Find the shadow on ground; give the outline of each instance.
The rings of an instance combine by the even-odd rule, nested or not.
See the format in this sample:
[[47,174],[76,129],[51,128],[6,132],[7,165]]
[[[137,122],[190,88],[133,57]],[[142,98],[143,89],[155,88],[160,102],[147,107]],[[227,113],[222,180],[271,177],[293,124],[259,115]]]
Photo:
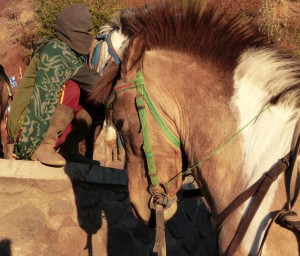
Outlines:
[[11,241],[8,239],[2,239],[4,240],[0,240],[0,255],[3,256],[11,256]]
[[[155,255],[152,251],[155,238],[155,228],[148,227],[134,217],[131,211],[128,193],[127,185],[115,185],[95,184],[83,182],[72,181],[77,210],[78,221],[81,228],[86,232],[87,238],[87,243],[86,247],[89,256],[97,256],[95,252],[99,250],[98,245],[93,242],[93,236],[101,230],[105,229],[107,248],[107,255],[114,256],[150,256]],[[179,209],[173,218],[166,223],[166,231],[167,255],[177,256],[200,255],[217,255],[216,241],[216,237],[212,230],[208,212],[199,198],[187,198],[179,202]]]

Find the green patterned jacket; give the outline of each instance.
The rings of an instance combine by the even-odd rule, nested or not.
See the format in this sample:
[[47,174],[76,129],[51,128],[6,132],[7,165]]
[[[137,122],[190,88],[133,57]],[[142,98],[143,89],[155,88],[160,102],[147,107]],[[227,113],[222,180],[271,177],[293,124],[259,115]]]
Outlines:
[[[39,44],[34,54],[29,66],[25,73],[15,98],[12,102],[10,114],[8,120],[8,134],[15,143],[19,132],[22,129],[17,146],[17,157],[21,159],[29,159],[40,144],[44,137],[49,127],[51,118],[57,105],[60,92],[62,87],[66,81],[76,74],[76,73],[82,66],[82,60],[80,56],[63,42],[57,39],[43,40]],[[42,51],[38,50],[42,47]]]

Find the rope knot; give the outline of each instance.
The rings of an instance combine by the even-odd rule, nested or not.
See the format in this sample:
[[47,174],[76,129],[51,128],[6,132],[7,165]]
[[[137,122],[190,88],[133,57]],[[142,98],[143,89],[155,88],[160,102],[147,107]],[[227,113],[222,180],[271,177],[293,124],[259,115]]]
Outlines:
[[155,210],[157,207],[159,205],[163,207],[165,209],[169,208],[171,205],[176,199],[176,196],[175,199],[170,200],[168,196],[166,187],[162,184],[161,184],[157,186],[150,186],[149,189],[151,196],[149,204],[150,204],[150,208]]

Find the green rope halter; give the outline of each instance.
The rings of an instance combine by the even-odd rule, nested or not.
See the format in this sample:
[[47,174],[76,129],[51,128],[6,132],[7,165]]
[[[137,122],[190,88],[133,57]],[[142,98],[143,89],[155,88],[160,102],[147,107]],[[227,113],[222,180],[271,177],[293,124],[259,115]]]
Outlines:
[[145,106],[147,105],[151,113],[156,121],[159,125],[163,132],[166,136],[176,147],[180,148],[181,142],[176,137],[169,129],[159,114],[154,105],[145,87],[144,78],[141,70],[138,69],[136,79],[131,81],[119,84],[115,86],[114,90],[116,94],[129,89],[136,88],[137,93],[136,98],[136,103],[139,117],[140,121],[143,139],[143,148],[146,158],[147,165],[150,178],[152,186],[158,186],[160,183],[157,174],[155,164],[154,156],[151,144],[150,136],[147,121],[147,116]]

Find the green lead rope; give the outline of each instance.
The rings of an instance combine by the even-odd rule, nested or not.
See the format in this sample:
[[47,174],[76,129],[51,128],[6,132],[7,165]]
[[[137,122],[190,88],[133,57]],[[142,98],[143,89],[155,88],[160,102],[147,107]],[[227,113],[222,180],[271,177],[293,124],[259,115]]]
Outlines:
[[205,162],[211,158],[220,151],[228,144],[237,136],[246,128],[252,123],[256,121],[260,115],[271,107],[271,104],[269,104],[263,109],[245,125],[241,128],[233,135],[226,141],[216,150],[209,155],[204,158],[196,164],[191,167],[187,168],[187,170],[183,172],[181,172],[174,177],[169,180],[165,185],[168,186],[171,184],[169,183],[184,175],[185,174],[191,174],[191,170],[196,168],[196,167],[201,165]]

